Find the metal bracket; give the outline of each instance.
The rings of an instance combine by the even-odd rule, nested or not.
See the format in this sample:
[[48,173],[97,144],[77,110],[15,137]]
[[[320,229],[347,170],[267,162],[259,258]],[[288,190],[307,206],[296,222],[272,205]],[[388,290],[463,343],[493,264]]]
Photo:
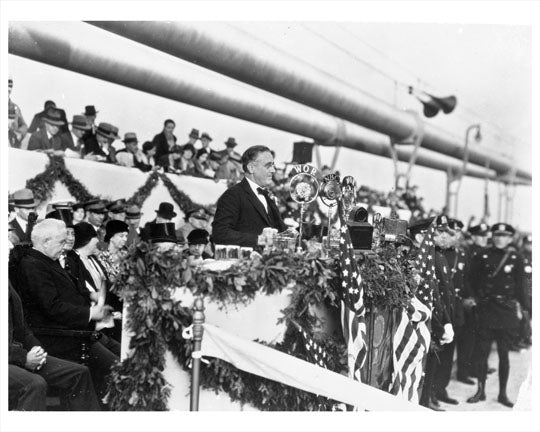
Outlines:
[[[405,187],[409,186],[410,177],[417,158],[419,149],[424,136],[424,124],[419,114],[413,110],[405,110],[415,117],[416,127],[409,137],[398,140],[393,137],[390,137],[391,141],[391,153],[394,164],[395,186],[396,190],[400,186],[399,182],[401,178],[405,178]],[[414,145],[414,148],[409,160],[407,169],[405,173],[400,173],[396,145],[410,145]]]

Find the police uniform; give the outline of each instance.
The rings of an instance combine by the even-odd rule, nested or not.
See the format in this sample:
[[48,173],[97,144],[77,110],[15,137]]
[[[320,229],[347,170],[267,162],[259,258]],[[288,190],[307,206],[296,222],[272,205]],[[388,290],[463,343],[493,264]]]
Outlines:
[[[452,267],[449,263],[448,258],[453,258],[455,253],[452,249],[444,250],[437,247],[435,255],[435,263],[437,278],[439,282],[439,290],[443,306],[446,310],[449,321],[455,330],[457,321],[458,302],[456,292],[454,285]],[[455,346],[455,341],[442,345],[438,355],[439,364],[434,378],[433,391],[435,398],[446,403],[457,404],[457,400],[449,397],[446,390],[450,380]],[[460,318],[462,325],[462,312]]]
[[[531,327],[532,307],[532,252],[529,250],[522,249],[524,281],[524,303],[522,303],[523,311],[523,318],[521,322],[520,335],[521,340],[525,346],[531,346],[531,340],[532,331]],[[527,235],[522,242],[525,244],[532,244],[532,235]]]
[[[420,400],[420,404],[435,410],[442,411],[439,407],[433,393],[434,383],[439,365],[438,355],[441,348],[440,340],[444,333],[444,327],[451,322],[449,311],[445,300],[445,296],[440,293],[438,283],[432,283],[433,302],[432,315],[430,322],[431,344],[427,355],[425,359],[424,370],[424,378]],[[417,233],[422,233],[426,231],[434,218],[429,218],[418,221],[410,226],[410,234],[413,239]],[[414,257],[418,254],[418,248],[412,248],[409,254]],[[437,268],[437,252],[434,259]],[[440,257],[438,261],[442,261]]]
[[[471,285],[474,290],[477,303],[478,325],[478,332],[474,355],[478,379],[478,392],[467,401],[474,403],[485,399],[485,382],[487,374],[487,361],[493,340],[496,340],[499,359],[499,402],[507,406],[514,405],[507,399],[506,388],[509,372],[509,358],[508,354],[513,333],[519,325],[518,309],[524,300],[523,260],[520,254],[509,246],[502,249],[493,246],[476,255],[473,259],[471,267]],[[492,226],[491,230],[494,235],[512,235],[516,232],[512,226],[504,223],[500,223]]]
[[[461,382],[472,385],[476,383],[469,377],[474,375],[473,364],[473,353],[475,344],[477,328],[476,319],[476,310],[475,306],[468,308],[463,307],[465,300],[473,297],[473,290],[470,283],[470,266],[474,257],[485,250],[486,248],[474,243],[466,248],[461,248],[460,255],[458,259],[456,271],[454,275],[454,281],[456,288],[459,287],[458,295],[461,297],[461,302],[463,317],[463,323],[461,327],[457,329],[456,336],[457,366],[457,379]],[[483,223],[470,227],[467,231],[474,236],[488,236],[489,232],[489,225]]]

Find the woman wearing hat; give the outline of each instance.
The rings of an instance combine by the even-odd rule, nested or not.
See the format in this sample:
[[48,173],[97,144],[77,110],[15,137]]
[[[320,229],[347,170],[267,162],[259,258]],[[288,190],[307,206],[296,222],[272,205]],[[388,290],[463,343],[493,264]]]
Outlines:
[[125,257],[127,252],[126,247],[129,229],[129,225],[123,221],[117,220],[110,220],[105,227],[106,233],[104,239],[104,241],[107,246],[106,250],[104,250],[98,253],[98,258],[105,268],[109,281],[114,282],[119,272],[121,262]]
[[[105,267],[96,256],[98,252],[98,238],[97,233],[92,225],[86,222],[82,222],[74,226],[75,240],[72,250],[67,253],[66,260],[66,270],[84,286],[88,289],[93,304],[110,304],[116,312],[110,318],[96,322],[96,330],[101,330],[116,327],[112,317],[118,318],[121,310],[117,306],[112,304],[107,292],[108,288],[108,280]],[[120,346],[117,339],[109,343],[107,338],[104,343],[114,354],[119,355],[120,351]]]

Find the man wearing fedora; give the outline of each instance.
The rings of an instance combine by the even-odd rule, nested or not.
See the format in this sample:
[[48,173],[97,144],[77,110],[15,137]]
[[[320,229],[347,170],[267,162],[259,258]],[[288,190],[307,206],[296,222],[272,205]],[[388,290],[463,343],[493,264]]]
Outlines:
[[478,321],[478,331],[474,354],[474,358],[478,380],[477,393],[468,399],[468,403],[475,403],[486,400],[485,384],[488,371],[488,359],[494,339],[497,343],[497,349],[499,360],[499,387],[498,402],[507,407],[514,406],[507,396],[507,385],[510,367],[509,362],[509,351],[513,338],[522,318],[522,310],[530,307],[526,302],[526,298],[524,286],[523,258],[511,245],[515,231],[514,227],[506,223],[497,223],[491,227],[493,245],[477,254],[472,260],[471,269],[471,284],[477,305]]
[[110,123],[101,122],[96,130],[96,134],[85,138],[83,154],[84,159],[102,162],[113,163],[113,164],[117,163],[116,156],[116,152],[112,144],[117,139],[121,139],[118,135],[118,128]]
[[142,215],[140,207],[136,205],[130,205],[126,210],[126,218],[125,220],[129,227],[127,243],[127,247],[136,244],[140,241],[140,237],[139,230],[140,219]]
[[147,170],[144,161],[145,157],[142,151],[138,145],[138,139],[136,133],[132,132],[126,132],[123,140],[125,148],[120,150],[116,153],[117,163],[122,166],[139,168],[144,171]]
[[43,122],[43,126],[41,127],[31,135],[28,145],[28,150],[40,151],[57,155],[64,155],[65,148],[61,138],[60,127],[66,124],[62,118],[61,112],[57,108],[51,107],[45,111],[45,113],[42,118]]
[[159,134],[155,135],[152,141],[155,144],[156,152],[154,156],[156,163],[161,164],[161,161],[166,160],[173,147],[176,145],[177,137],[173,134],[176,124],[172,119],[167,119],[164,123],[163,130]]
[[210,155],[211,152],[210,143],[212,140],[211,136],[206,132],[202,132],[200,139],[201,143],[201,149],[199,149],[199,151],[203,151],[209,155]]
[[61,138],[63,142],[62,147],[65,148],[65,156],[70,157],[80,157],[84,146],[84,136],[90,129],[84,116],[80,115],[74,115],[71,124],[71,130],[68,132],[61,133]]
[[94,199],[96,200],[91,200],[85,203],[85,211],[86,213],[85,222],[87,222],[93,226],[98,235],[99,242],[98,247],[101,251],[105,247],[104,238],[105,234],[104,223],[107,211],[105,204],[99,199]]
[[[14,244],[31,244],[31,232],[37,220],[37,215],[34,210],[37,206],[37,202],[34,198],[34,194],[30,189],[24,188],[13,193],[12,198],[12,204],[14,207],[16,215],[14,219],[9,222],[9,228],[13,229],[12,236],[12,243]],[[15,240],[19,240],[14,243]]]
[[199,130],[194,128],[190,131],[190,132],[188,136],[188,140],[184,145],[183,147],[189,144],[195,147],[196,144],[199,139],[200,139],[199,134]]
[[267,147],[258,145],[247,148],[242,157],[242,164],[245,175],[244,179],[224,192],[218,200],[216,212],[212,227],[213,240],[215,244],[227,244],[251,247],[256,247],[260,236],[264,228],[270,227],[284,232],[287,228],[283,222],[277,206],[266,188],[271,184],[273,175],[275,171],[274,164],[274,159],[271,152]]
[[32,134],[44,126],[44,118],[48,109],[53,108],[57,109],[60,114],[60,117],[64,124],[60,128],[60,132],[64,132],[68,131],[67,126],[67,118],[66,114],[64,110],[57,107],[54,101],[50,100],[46,100],[44,104],[44,110],[36,114],[35,114],[29,127],[28,128],[28,133]]
[[161,202],[157,210],[155,210],[156,214],[155,219],[151,221],[146,223],[145,226],[141,232],[141,236],[142,236],[144,240],[149,240],[150,226],[152,224],[172,223],[172,219],[178,215],[174,210],[173,204],[166,202]]

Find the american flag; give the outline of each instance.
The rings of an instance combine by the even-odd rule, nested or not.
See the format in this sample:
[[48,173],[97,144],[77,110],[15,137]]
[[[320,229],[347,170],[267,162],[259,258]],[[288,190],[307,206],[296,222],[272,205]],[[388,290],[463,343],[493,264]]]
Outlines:
[[292,324],[296,327],[302,336],[308,356],[311,362],[322,368],[328,369],[328,356],[325,350],[294,320],[291,320]]
[[339,203],[338,207],[341,226],[339,243],[340,253],[340,269],[339,273],[341,282],[340,288],[341,298],[341,321],[344,338],[347,345],[349,377],[361,382],[360,374],[360,370],[364,363],[367,354],[366,339],[365,309],[363,301],[363,290],[361,282],[361,276],[359,272],[348,228],[346,222],[343,206]]
[[416,293],[407,309],[401,312],[401,319],[393,340],[394,351],[393,356],[393,378],[390,392],[409,401],[418,403],[419,399],[418,389],[423,375],[423,360],[428,351],[430,343],[430,333],[428,325],[430,320],[433,306],[433,284],[437,282],[435,271],[435,246],[433,240],[435,229],[435,218],[434,218],[418,250],[415,260],[415,266],[420,278]]

